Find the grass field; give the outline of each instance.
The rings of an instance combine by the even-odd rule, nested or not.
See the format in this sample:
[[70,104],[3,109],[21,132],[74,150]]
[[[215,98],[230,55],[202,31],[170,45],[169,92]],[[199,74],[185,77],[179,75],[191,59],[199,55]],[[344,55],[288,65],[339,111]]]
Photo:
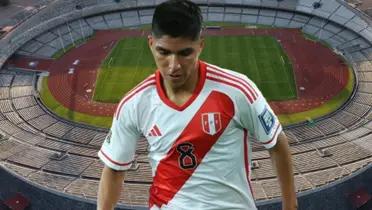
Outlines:
[[[352,70],[353,69],[349,69],[349,80],[344,90],[343,90],[337,95],[322,105],[309,111],[291,114],[285,115],[278,115],[279,120],[284,126],[305,121],[311,119],[315,119],[335,111],[346,102],[352,93],[353,87],[355,80]],[[73,121],[87,124],[99,127],[110,128],[112,120],[112,117],[101,117],[84,114],[73,111],[66,108],[58,102],[56,100],[51,94],[48,88],[47,81],[46,77],[42,82],[42,89],[40,93],[41,98],[45,106],[53,112],[59,116],[65,119]]]
[[97,101],[112,103],[118,103],[124,94],[149,75],[154,72],[155,66],[150,50],[148,48],[147,40],[144,38],[127,38],[119,41],[109,55],[103,62],[97,77],[95,92],[93,99]]
[[41,87],[40,96],[43,103],[48,109],[57,115],[65,119],[80,123],[87,124],[99,127],[109,128],[111,126],[112,118],[113,117],[105,117],[93,116],[77,112],[76,112],[65,107],[56,100],[51,93],[48,87],[48,80],[47,78],[43,78]]
[[[270,100],[286,100],[296,97],[294,80],[294,76],[289,62],[278,42],[271,37],[267,36],[227,36],[223,37],[208,37],[206,40],[206,47],[200,59],[231,69],[236,69],[245,74],[255,81],[266,97]],[[94,99],[96,100],[114,103],[120,100],[123,94],[154,71],[155,67],[150,51],[147,46],[147,41],[143,38],[132,38],[119,41],[106,60],[102,63],[97,82],[97,87]],[[354,82],[352,70],[350,68],[350,79],[344,90],[321,106],[306,112],[278,116],[283,125],[288,125],[311,119],[315,119],[325,115],[338,109],[349,97],[352,91]],[[42,90],[40,94],[43,102],[50,110],[61,117],[66,119],[99,127],[110,128],[112,117],[99,117],[75,112],[66,108],[54,99],[47,87],[47,79],[43,79]],[[304,35],[314,41],[318,41],[313,37]]]
[[[284,126],[305,121],[311,119],[315,119],[335,111],[346,102],[352,93],[355,80],[352,70],[353,69],[349,69],[349,80],[345,88],[337,95],[322,105],[309,111],[291,114],[283,115],[278,115],[279,120]],[[48,88],[47,81],[46,77],[42,82],[42,90],[40,93],[41,98],[45,106],[53,112],[59,116],[65,119],[74,121],[99,127],[107,128],[111,127],[112,117],[101,117],[84,114],[73,111],[66,108],[58,102],[56,100],[51,94]]]
[[288,58],[275,38],[268,36],[216,36],[214,37],[206,37],[206,46],[200,58],[214,64],[230,69],[235,70],[246,75],[255,82],[266,98],[271,101],[274,100],[287,100],[297,98],[296,89],[293,71]]
[[[296,98],[296,91],[293,72],[291,65],[286,55],[277,40],[270,36],[219,36],[217,37],[206,37],[206,47],[201,56],[201,59],[206,61],[229,69],[236,70],[246,75],[256,83],[268,100],[286,100]],[[150,50],[148,49],[147,40],[143,38],[127,38],[118,42],[108,57],[103,62],[98,75],[94,97],[94,100],[104,102],[115,103],[119,101],[124,94],[149,75],[154,72],[155,66]]]
[[335,96],[333,97],[328,101],[320,106],[315,108],[308,111],[290,114],[284,115],[278,115],[278,117],[280,121],[283,125],[288,125],[297,123],[302,122],[307,120],[311,120],[319,118],[335,111],[341,107],[349,98],[352,94],[355,82],[355,78],[352,69],[349,69],[349,78],[348,82],[343,90]]

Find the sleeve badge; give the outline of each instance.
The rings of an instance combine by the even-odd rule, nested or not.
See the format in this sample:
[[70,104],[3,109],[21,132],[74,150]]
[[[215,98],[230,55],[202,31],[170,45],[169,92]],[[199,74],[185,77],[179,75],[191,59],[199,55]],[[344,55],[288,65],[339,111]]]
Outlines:
[[269,135],[271,133],[273,126],[274,128],[275,123],[275,119],[272,113],[266,107],[262,113],[258,116],[261,124],[264,129],[266,134]]

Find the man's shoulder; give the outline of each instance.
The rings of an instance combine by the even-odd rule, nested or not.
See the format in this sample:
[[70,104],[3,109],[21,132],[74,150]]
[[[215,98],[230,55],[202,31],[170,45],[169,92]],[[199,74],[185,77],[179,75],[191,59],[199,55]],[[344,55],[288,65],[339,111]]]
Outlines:
[[245,75],[236,71],[235,71],[217,66],[212,64],[207,64],[207,79],[216,82],[222,86],[223,87],[229,87],[229,89],[235,89],[234,93],[238,94],[238,96],[244,96],[244,98],[248,98],[251,104],[252,103],[256,100],[259,94],[259,91],[257,87],[252,80],[251,80]]
[[152,74],[149,76],[141,82],[139,83],[133,88],[125,94],[124,98],[130,96],[139,96],[143,94],[148,90],[150,90],[156,87],[156,81],[155,74]]
[[208,63],[206,63],[207,74],[208,73],[215,73],[215,74],[219,72],[224,74],[228,76],[231,76],[251,81],[248,77],[247,75],[241,73],[236,70],[229,69],[221,67],[220,66]]
[[118,109],[126,104],[140,103],[144,100],[149,100],[148,94],[152,94],[151,93],[155,88],[156,90],[156,83],[155,74],[152,74],[145,79],[125,94],[123,98],[121,100],[118,106]]

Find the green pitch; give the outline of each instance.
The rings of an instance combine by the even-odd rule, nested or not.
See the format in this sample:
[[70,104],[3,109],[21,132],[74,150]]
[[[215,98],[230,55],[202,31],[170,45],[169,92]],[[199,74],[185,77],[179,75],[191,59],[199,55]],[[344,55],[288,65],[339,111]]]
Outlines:
[[253,80],[268,100],[287,100],[296,98],[296,87],[292,67],[288,59],[277,40],[270,36],[218,36],[214,37],[206,37],[206,46],[201,57],[202,59],[219,66],[237,71],[246,75],[252,80]]
[[119,102],[123,95],[148,76],[153,73],[156,67],[151,53],[148,47],[147,40],[143,37],[137,38],[127,38],[118,42],[107,58],[103,61],[97,78],[95,91],[93,100],[111,103],[115,103]]
[[[200,58],[205,61],[226,68],[238,71],[246,75],[255,82],[268,100],[286,100],[296,98],[296,89],[294,77],[291,65],[286,55],[279,44],[276,39],[270,36],[218,36],[214,37],[206,37],[206,43],[205,48]],[[156,67],[150,51],[148,47],[146,38],[141,37],[139,38],[127,38],[119,41],[108,57],[103,62],[97,79],[94,100],[113,103],[120,101],[124,94],[153,72]]]

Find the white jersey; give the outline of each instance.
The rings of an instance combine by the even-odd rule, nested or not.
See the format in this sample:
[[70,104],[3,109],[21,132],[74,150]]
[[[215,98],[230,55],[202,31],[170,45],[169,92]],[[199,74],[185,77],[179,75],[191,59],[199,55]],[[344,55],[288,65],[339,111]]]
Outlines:
[[184,210],[188,209],[199,210],[225,209],[236,210],[256,209],[250,182],[250,150],[248,134],[252,135],[267,148],[273,147],[282,128],[277,118],[263,96],[252,81],[242,74],[214,66],[200,61],[199,66],[200,79],[192,97],[183,106],[178,106],[167,98],[161,84],[162,79],[159,71],[149,77],[127,94],[119,104],[113,122],[110,132],[98,154],[101,160],[109,167],[116,170],[125,170],[129,169],[134,159],[137,140],[145,136],[149,145],[149,158],[152,169],[153,183],[150,189],[149,206],[151,210],[161,209]]

